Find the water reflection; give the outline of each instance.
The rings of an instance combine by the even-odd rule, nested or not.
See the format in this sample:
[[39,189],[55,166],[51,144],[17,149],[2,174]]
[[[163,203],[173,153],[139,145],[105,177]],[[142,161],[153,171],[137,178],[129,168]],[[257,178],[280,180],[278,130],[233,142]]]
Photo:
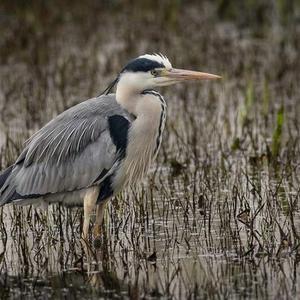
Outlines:
[[[35,295],[54,296],[58,293],[79,296],[86,299],[96,295],[110,298],[124,296],[138,299],[144,296],[158,298],[163,295],[180,299],[188,297],[202,298],[213,297],[267,297],[272,289],[272,296],[293,295],[298,288],[297,276],[299,276],[298,255],[289,247],[283,247],[279,240],[275,241],[277,253],[269,254],[261,235],[261,228],[257,227],[258,241],[252,238],[250,229],[241,223],[236,226],[234,220],[230,225],[235,231],[229,235],[222,219],[214,217],[209,229],[200,213],[195,216],[196,220],[189,219],[180,224],[185,214],[183,209],[168,211],[169,217],[156,214],[156,218],[147,223],[133,222],[139,216],[132,205],[123,208],[124,218],[118,220],[116,209],[111,206],[107,218],[107,226],[99,248],[94,247],[91,240],[87,247],[80,239],[81,209],[72,210],[56,206],[51,207],[46,211],[30,208],[5,207],[2,214],[1,225],[1,296],[10,295],[20,295],[33,297]],[[157,204],[168,204],[160,200]],[[266,277],[272,278],[265,282]]]

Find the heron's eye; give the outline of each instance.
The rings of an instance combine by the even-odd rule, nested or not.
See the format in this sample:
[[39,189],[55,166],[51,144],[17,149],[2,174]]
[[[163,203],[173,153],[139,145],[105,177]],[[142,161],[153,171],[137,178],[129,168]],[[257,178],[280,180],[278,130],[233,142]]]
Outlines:
[[156,77],[160,74],[159,73],[157,70],[153,69],[152,71],[151,69],[151,74],[155,77]]

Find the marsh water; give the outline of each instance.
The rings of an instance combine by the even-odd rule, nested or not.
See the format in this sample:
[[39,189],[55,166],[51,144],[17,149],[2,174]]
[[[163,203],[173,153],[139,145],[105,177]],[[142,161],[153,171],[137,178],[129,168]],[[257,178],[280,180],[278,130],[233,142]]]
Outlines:
[[25,206],[6,206],[0,209],[0,299],[263,299],[300,299],[300,212],[299,208],[300,138],[300,59],[299,55],[300,31],[299,5],[297,1],[131,1],[54,1],[44,2],[2,1],[0,7],[0,169],[10,166],[21,151],[24,141],[44,124],[66,108],[101,93],[129,59],[145,53],[160,52],[168,56],[174,67],[205,71],[221,75],[222,81],[173,86],[161,90],[168,105],[168,119],[160,153],[147,178],[139,186],[126,189],[109,204],[105,216],[105,226],[100,244],[95,247],[91,238],[89,250],[81,242],[82,208],[67,208],[57,205],[44,208]]

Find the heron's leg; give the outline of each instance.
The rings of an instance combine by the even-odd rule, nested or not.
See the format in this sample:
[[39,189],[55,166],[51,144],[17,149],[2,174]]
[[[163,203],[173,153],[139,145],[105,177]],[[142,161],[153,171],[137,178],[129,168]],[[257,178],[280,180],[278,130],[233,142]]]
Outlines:
[[92,212],[96,205],[97,197],[98,197],[99,189],[98,187],[92,187],[94,188],[89,188],[86,193],[84,199],[84,215],[83,228],[82,237],[84,240],[88,240],[89,230],[90,220]]
[[104,216],[106,205],[110,198],[99,203],[96,207],[96,218],[93,230],[93,233],[94,237],[99,237],[101,233],[101,230],[103,223]]

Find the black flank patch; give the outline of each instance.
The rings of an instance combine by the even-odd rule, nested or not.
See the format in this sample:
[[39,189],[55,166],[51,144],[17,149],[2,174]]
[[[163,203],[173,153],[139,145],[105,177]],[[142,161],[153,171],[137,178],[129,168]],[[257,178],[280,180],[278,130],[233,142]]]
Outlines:
[[113,194],[113,192],[111,184],[111,176],[108,176],[100,185],[100,191],[98,196],[97,201],[96,203],[98,204],[108,198],[112,196]]
[[[128,139],[128,131],[130,126],[130,122],[124,117],[120,115],[113,115],[108,118],[108,122],[110,135],[112,140],[116,147],[118,154],[118,160],[121,160],[125,158]],[[113,195],[113,190],[111,185],[112,183],[112,174],[106,178],[100,184],[100,191],[98,196],[97,203],[105,200]],[[107,174],[108,170],[104,169],[97,178],[94,182],[98,181]]]
[[120,115],[113,115],[108,118],[108,122],[110,134],[112,140],[116,147],[118,152],[119,152],[119,159],[123,159],[125,157],[128,139],[128,132],[130,125],[129,121],[127,119]]
[[164,65],[161,63],[145,58],[138,58],[133,60],[132,60],[126,65],[122,71],[123,72],[129,71],[134,72],[147,72],[156,68],[164,68]]
[[104,168],[100,174],[94,181],[93,183],[94,183],[101,180],[106,174],[107,174],[108,170]]

